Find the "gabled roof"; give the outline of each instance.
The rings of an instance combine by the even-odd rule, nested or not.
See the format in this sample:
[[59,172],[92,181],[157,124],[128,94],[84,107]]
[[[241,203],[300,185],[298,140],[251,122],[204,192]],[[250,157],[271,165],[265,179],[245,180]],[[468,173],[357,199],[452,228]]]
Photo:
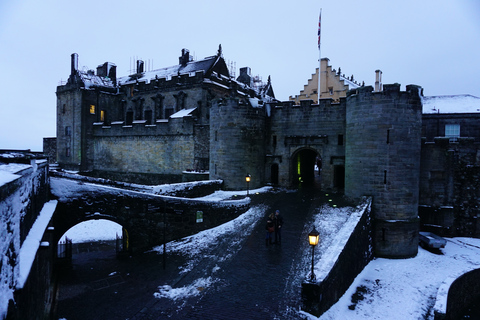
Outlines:
[[423,97],[423,114],[437,114],[454,113],[480,113],[480,98],[472,95],[464,94],[466,95],[455,95],[435,96]]
[[212,56],[198,61],[191,61],[184,65],[180,64],[164,68],[123,77],[117,79],[119,85],[123,85],[127,84],[134,83],[138,80],[139,82],[144,81],[148,82],[157,78],[170,78],[173,76],[184,74],[194,74],[199,71],[202,71],[206,76],[214,70],[217,64],[225,64],[222,57],[216,56]]

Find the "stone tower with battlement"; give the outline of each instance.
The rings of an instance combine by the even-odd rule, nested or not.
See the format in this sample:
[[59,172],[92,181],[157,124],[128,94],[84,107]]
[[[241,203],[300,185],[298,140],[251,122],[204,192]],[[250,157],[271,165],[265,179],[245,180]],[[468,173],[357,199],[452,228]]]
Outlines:
[[250,188],[257,188],[263,186],[264,181],[265,137],[265,109],[262,102],[256,98],[227,98],[215,101],[210,109],[210,162],[209,167],[210,179],[224,179],[225,189],[241,190],[246,188],[246,174],[251,176]]
[[414,85],[407,86],[405,92],[400,91],[400,84],[384,85],[382,92],[373,92],[373,87],[369,86],[349,91],[347,98],[346,121],[345,176],[345,195],[355,199],[365,195],[373,196],[374,238],[376,256],[397,258],[412,257],[417,255],[419,223],[418,213],[422,116],[422,88]]

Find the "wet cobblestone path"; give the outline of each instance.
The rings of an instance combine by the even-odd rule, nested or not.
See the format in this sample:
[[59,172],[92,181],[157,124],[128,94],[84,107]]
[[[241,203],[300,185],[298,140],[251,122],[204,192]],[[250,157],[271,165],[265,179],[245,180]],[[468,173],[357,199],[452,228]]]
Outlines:
[[[302,259],[307,245],[306,234],[311,230],[304,230],[312,214],[314,208],[320,207],[325,200],[320,192],[308,191],[295,191],[263,194],[252,196],[252,205],[262,204],[266,207],[264,217],[246,237],[238,251],[234,252],[228,259],[202,259],[187,275],[179,276],[177,267],[185,262],[183,257],[169,257],[166,270],[162,269],[161,255],[153,253],[133,257],[126,261],[121,261],[102,253],[88,253],[89,257],[82,253],[84,261],[77,261],[77,270],[65,279],[59,302],[58,315],[67,319],[239,319],[300,319],[297,311],[300,305],[301,281],[308,271],[308,267]],[[174,301],[165,298],[157,299],[153,295],[159,285],[170,282],[174,288],[190,285],[197,278],[205,277],[215,267],[219,268],[215,275],[218,280],[200,294],[181,301]],[[265,245],[265,223],[267,215],[277,209],[281,210],[284,220],[281,245]],[[224,239],[225,245],[218,248],[218,256],[229,256],[228,239]],[[115,271],[115,279],[109,279],[109,270]],[[74,291],[69,296],[67,288]]]

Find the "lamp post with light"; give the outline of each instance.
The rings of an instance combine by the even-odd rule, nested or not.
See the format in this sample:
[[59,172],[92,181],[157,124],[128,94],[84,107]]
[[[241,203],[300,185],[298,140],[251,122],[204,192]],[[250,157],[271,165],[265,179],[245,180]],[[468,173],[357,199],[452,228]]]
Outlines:
[[312,259],[311,272],[310,281],[314,282],[313,281],[317,278],[316,277],[314,273],[314,251],[315,247],[318,243],[319,239],[319,233],[315,228],[315,226],[314,226],[312,231],[308,234],[309,243],[312,247]]
[[251,178],[250,174],[247,174],[245,178],[245,180],[247,184],[247,196],[249,196],[249,185]]

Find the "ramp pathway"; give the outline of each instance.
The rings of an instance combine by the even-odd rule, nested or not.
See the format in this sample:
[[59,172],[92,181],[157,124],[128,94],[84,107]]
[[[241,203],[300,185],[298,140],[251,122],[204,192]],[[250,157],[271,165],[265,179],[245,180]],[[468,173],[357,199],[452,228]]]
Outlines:
[[[90,252],[75,256],[74,269],[62,277],[57,314],[59,318],[72,319],[260,319],[299,319],[301,283],[309,269],[308,258],[305,262],[305,252],[308,248],[306,235],[310,230],[309,223],[314,209],[319,207],[326,200],[321,192],[313,190],[285,191],[252,196],[252,206],[263,205],[265,209],[263,218],[256,224],[251,233],[245,234],[238,232],[245,238],[240,242],[228,239],[240,236],[235,234],[224,236],[211,254],[203,258],[199,258],[194,267],[187,274],[179,275],[179,268],[187,262],[186,257],[169,254],[165,271],[163,267],[161,254],[147,253],[124,260],[115,260],[114,253]],[[200,294],[177,300],[153,297],[158,290],[158,286],[169,284],[174,288],[185,287],[192,284],[196,279],[209,277],[212,273],[214,269],[216,281],[206,288],[199,288]],[[281,245],[265,245],[265,227],[266,217],[277,209],[281,210],[284,222]],[[98,288],[98,282],[108,282],[108,276],[115,278],[111,285]]]

